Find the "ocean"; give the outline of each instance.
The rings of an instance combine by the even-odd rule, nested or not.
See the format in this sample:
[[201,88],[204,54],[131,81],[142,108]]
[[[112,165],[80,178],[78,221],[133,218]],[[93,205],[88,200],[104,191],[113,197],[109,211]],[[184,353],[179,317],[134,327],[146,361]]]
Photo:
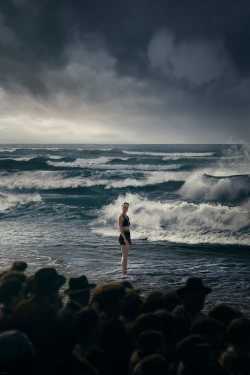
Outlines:
[[69,275],[85,274],[93,281],[121,280],[117,220],[124,200],[130,203],[129,213],[133,245],[130,250],[129,261],[129,279],[146,293],[154,288],[165,289],[178,286],[190,275],[200,276],[214,289],[209,298],[209,304],[227,302],[250,313],[250,145],[81,145],[0,145],[0,266],[4,267],[14,260],[24,260],[28,262],[30,271],[35,271],[38,267],[51,265]]

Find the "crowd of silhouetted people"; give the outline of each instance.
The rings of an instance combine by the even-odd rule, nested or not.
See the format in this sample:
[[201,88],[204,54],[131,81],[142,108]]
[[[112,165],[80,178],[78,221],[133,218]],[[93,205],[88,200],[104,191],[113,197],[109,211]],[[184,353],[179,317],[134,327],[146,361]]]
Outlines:
[[100,284],[90,283],[86,276],[73,277],[68,280],[53,268],[41,268],[30,276],[25,262],[14,262],[9,268],[0,272],[0,374],[28,374],[117,375],[243,375],[250,374],[250,321],[241,311],[224,304],[214,305],[208,312],[203,312],[207,295],[213,291],[199,277],[189,277],[181,288],[172,289],[162,286],[161,290],[156,290],[145,296],[127,280]]

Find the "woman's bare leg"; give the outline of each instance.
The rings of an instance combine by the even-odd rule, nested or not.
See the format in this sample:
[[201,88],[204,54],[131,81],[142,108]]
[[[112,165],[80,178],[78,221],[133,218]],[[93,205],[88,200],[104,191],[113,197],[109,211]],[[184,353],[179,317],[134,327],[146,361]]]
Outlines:
[[122,254],[121,263],[122,267],[122,271],[123,275],[126,275],[127,273],[128,255],[128,252],[129,246],[127,245],[123,245],[121,246]]

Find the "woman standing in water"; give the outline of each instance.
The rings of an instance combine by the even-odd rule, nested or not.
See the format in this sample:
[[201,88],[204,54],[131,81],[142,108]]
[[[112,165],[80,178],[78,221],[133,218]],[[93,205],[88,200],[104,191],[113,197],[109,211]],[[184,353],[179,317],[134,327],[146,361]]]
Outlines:
[[120,216],[118,221],[120,233],[119,240],[120,245],[121,245],[122,256],[121,260],[122,270],[123,275],[126,276],[127,274],[128,253],[131,244],[130,229],[130,223],[129,218],[127,214],[129,206],[129,202],[124,202],[122,205],[122,212]]

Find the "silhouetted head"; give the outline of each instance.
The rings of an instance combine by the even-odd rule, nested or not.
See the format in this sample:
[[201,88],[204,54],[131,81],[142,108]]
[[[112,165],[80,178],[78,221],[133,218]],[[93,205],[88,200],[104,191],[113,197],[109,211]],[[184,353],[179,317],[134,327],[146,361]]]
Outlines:
[[148,330],[153,330],[161,332],[163,332],[163,328],[164,330],[162,319],[153,313],[144,313],[139,316],[135,321],[132,330],[134,337],[134,338],[138,338],[141,333]]
[[181,304],[181,301],[178,295],[175,290],[169,290],[171,291],[167,291],[164,295],[164,308],[170,312],[172,312],[175,308],[177,306]]
[[135,368],[133,372],[133,375],[164,375],[168,374],[168,364],[166,360],[162,355],[158,354],[152,354],[154,355],[147,356],[142,360],[141,360]]
[[158,291],[153,291],[147,296],[144,302],[143,309],[143,311],[144,313],[153,312],[164,308],[164,295],[162,292]]
[[167,350],[171,352],[175,343],[175,342],[177,330],[177,326],[176,319],[171,313],[166,310],[161,310],[155,311],[154,315],[158,318],[160,325],[161,323],[162,328],[161,332],[163,333],[167,344]]
[[121,308],[121,314],[125,319],[127,321],[132,321],[136,319],[140,314],[142,310],[143,303],[141,297],[135,290],[131,289],[127,291],[125,296],[122,301]]
[[16,303],[19,298],[23,295],[24,287],[24,282],[17,277],[13,276],[12,274],[11,278],[9,273],[8,277],[4,277],[1,279],[0,286],[0,303],[2,303],[9,306],[11,304]]
[[29,280],[29,290],[32,294],[37,295],[44,296],[55,295],[66,281],[66,278],[62,275],[58,274],[58,273],[55,268],[49,267],[47,268],[42,268],[37,271]]
[[229,342],[234,346],[242,350],[250,350],[250,319],[244,318],[239,318],[241,319],[236,319],[231,322],[228,328],[227,333],[227,337]]
[[235,319],[241,318],[242,317],[242,313],[238,310],[235,309],[228,305],[223,303],[224,304],[219,304],[215,306],[210,310],[209,315],[210,317],[215,319],[220,322],[226,327]]
[[17,261],[13,262],[13,263],[11,267],[11,270],[20,272],[24,272],[27,269],[28,265],[26,262],[22,261]]
[[128,202],[124,202],[122,205],[122,211],[125,215],[128,211],[129,207],[129,203]]
[[116,282],[111,282],[106,284],[100,285],[96,287],[93,294],[91,304],[97,309],[99,313],[103,313],[110,317],[119,316],[121,309],[122,298],[123,299],[125,295],[125,289],[120,283]]
[[187,310],[193,313],[197,313],[203,309],[205,302],[206,297],[212,290],[211,288],[204,286],[204,285],[201,278],[196,277],[191,277],[187,279],[185,286],[182,287],[177,290],[178,295],[182,301],[183,304]]
[[222,348],[223,342],[224,342],[225,330],[224,325],[220,322],[212,318],[208,317],[197,319],[191,328],[191,333],[193,334],[197,334],[201,335],[204,339],[204,340],[210,344],[213,349]]
[[158,353],[159,354],[164,354],[165,352],[165,340],[164,336],[161,332],[152,330],[148,330],[143,332],[139,335],[137,343],[137,347],[138,351],[142,357],[149,355]]
[[65,290],[65,294],[72,300],[78,303],[83,306],[87,306],[89,302],[90,294],[91,289],[95,287],[97,285],[93,283],[90,283],[85,275],[81,275],[83,276],[70,278],[69,283],[69,288]]
[[[190,335],[181,340],[177,345],[177,357],[182,363],[185,368],[189,369],[198,370],[196,369],[204,370],[204,366],[206,366],[209,364],[211,349],[207,342],[199,335]],[[199,372],[202,374],[204,371]]]
[[34,350],[32,344],[29,339],[25,334],[18,331],[7,331],[0,334],[0,365],[1,373],[11,374],[12,373],[31,373],[33,364],[34,354]]
[[24,273],[28,266],[26,262],[22,261],[14,261],[11,266],[6,269],[1,271],[0,274],[0,278],[5,277],[10,274],[14,273],[18,273],[23,275],[23,277],[25,276]]

